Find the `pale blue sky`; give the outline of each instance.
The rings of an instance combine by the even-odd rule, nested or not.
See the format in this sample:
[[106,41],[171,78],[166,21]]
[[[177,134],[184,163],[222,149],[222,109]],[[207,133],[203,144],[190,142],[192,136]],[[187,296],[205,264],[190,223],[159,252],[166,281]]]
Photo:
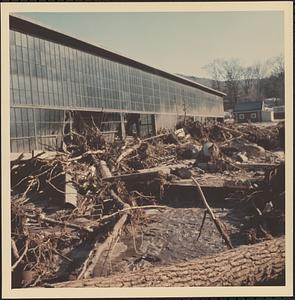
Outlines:
[[170,72],[209,78],[202,67],[217,58],[238,58],[245,65],[265,60],[283,53],[283,35],[284,31],[283,24],[283,12],[276,12],[202,12],[126,13],[40,13],[17,13],[21,17],[25,17],[56,30],[79,37],[83,40],[91,42],[132,58]]

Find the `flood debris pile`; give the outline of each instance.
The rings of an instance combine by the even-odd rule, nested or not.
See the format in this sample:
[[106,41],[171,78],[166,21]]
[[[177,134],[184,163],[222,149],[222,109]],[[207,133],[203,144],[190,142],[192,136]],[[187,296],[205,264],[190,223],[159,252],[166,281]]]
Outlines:
[[279,166],[266,172],[264,180],[260,186],[256,188],[253,192],[247,195],[236,209],[242,211],[245,216],[244,219],[244,223],[241,228],[241,235],[245,238],[247,243],[254,243],[277,236],[284,235],[285,233],[285,165],[283,161]]
[[[188,122],[180,125],[176,131],[162,130],[154,136],[142,139],[129,137],[124,141],[107,142],[95,123],[87,124],[80,121],[77,131],[72,129],[65,135],[63,151],[34,153],[29,156],[22,154],[11,161],[11,239],[13,287],[54,286],[57,282],[82,280],[96,276],[107,276],[125,270],[147,268],[219,253],[227,248],[235,250],[239,245],[255,243],[284,235],[284,151],[282,135],[284,124],[267,127],[252,125]],[[185,233],[177,227],[189,220],[185,215],[189,215],[192,221]],[[183,219],[171,227],[176,234],[165,233],[161,228],[167,229],[178,217]],[[190,216],[190,209],[199,216]],[[186,237],[193,240],[184,245]],[[152,234],[149,228],[152,220],[153,225]],[[130,267],[123,263],[123,256]],[[176,208],[186,207],[185,211]],[[201,238],[201,244],[195,244]],[[215,233],[211,235],[212,227]],[[176,243],[181,240],[181,246]]]

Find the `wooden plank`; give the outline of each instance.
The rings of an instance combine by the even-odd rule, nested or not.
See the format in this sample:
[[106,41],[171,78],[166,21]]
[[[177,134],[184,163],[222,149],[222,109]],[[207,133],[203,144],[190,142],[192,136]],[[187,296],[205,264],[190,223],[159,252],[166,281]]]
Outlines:
[[130,180],[144,180],[144,179],[153,177],[159,175],[159,171],[165,174],[170,174],[171,170],[179,168],[188,168],[187,165],[183,164],[173,164],[175,165],[162,166],[146,169],[138,170],[138,172],[136,173],[126,174],[114,176],[108,176],[104,178],[103,179],[103,180],[108,181],[121,180],[125,181]]
[[152,168],[139,170],[138,169],[138,173],[159,172],[162,172],[166,174],[170,174],[171,170],[174,170],[178,168],[187,168],[189,167],[185,164],[181,163],[177,164],[163,166],[160,166]]
[[[250,185],[250,184],[246,182],[244,183],[239,182],[237,183],[234,182],[229,180],[219,179],[214,178],[212,179],[207,178],[206,180],[201,180],[199,185],[203,188],[222,188],[243,189],[249,189]],[[178,180],[172,180],[171,182],[164,184],[169,186],[188,187],[195,187],[195,185],[192,179],[182,179]]]
[[150,172],[134,173],[128,174],[115,176],[103,178],[102,180],[111,182],[117,180],[129,181],[132,180],[143,180],[157,176],[160,173],[157,171],[148,171]]
[[238,163],[237,161],[236,165],[240,167],[241,169],[248,170],[265,170],[274,168],[278,166],[280,164],[270,163]]

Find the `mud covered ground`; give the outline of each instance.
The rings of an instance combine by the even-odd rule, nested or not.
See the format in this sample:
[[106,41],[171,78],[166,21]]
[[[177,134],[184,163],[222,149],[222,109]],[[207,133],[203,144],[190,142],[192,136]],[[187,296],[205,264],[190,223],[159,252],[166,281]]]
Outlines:
[[[195,258],[225,251],[227,247],[221,237],[208,213],[199,239],[197,241],[204,213],[204,208],[177,208],[167,207],[167,209],[161,211],[155,210],[148,210],[143,218],[141,223],[133,226],[129,225],[122,234],[120,239],[112,249],[100,260],[95,269],[94,276],[107,276],[111,274],[136,270],[157,265],[161,265],[174,264],[181,261],[187,261]],[[238,227],[241,221],[234,216],[231,209],[215,208],[213,210],[216,216],[222,220],[226,226],[230,235],[234,248],[243,243],[238,234]]]

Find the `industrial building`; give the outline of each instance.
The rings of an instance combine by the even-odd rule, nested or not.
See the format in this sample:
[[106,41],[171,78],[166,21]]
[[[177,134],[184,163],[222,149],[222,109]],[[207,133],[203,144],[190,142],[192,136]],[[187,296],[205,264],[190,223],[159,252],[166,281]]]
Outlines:
[[65,131],[71,127],[77,117],[90,124],[94,124],[109,137],[119,135],[124,138],[135,130],[139,136],[145,136],[153,134],[160,128],[173,128],[179,120],[185,117],[203,120],[210,118],[223,118],[224,114],[223,103],[223,93],[173,74],[152,67],[105,49],[45,27],[14,16],[10,16],[10,104],[11,152],[26,152],[38,149],[50,150],[61,147]]

